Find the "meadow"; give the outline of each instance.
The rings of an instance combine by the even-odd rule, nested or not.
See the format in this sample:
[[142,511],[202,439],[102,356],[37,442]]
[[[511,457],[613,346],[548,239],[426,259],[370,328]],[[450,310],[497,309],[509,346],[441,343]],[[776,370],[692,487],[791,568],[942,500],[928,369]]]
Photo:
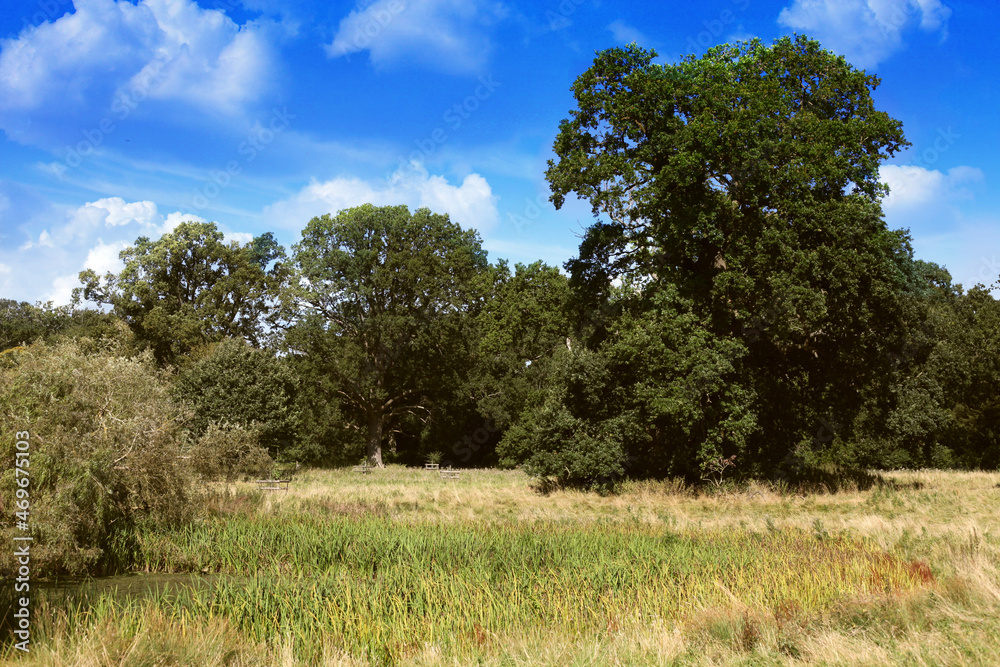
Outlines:
[[[520,471],[468,470],[457,480],[442,480],[433,472],[392,466],[365,476],[345,470],[307,470],[296,476],[287,492],[261,493],[251,483],[208,485],[197,522],[170,533],[140,531],[119,542],[120,557],[142,575],[38,591],[33,602],[33,647],[26,656],[5,648],[4,663],[33,665],[599,665],[1000,664],[1000,473],[921,471],[886,472],[871,484],[805,490],[754,482],[695,489],[676,481],[623,483],[616,494],[602,495],[574,490],[540,490]],[[121,590],[137,580],[153,583],[124,594]]]

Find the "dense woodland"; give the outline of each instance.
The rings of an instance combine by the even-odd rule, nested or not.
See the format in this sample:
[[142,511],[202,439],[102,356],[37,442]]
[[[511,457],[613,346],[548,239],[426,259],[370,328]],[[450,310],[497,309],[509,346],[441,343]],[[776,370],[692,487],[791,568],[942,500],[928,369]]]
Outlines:
[[309,220],[298,243],[285,250],[267,233],[246,244],[226,241],[213,223],[184,223],[159,239],[140,238],[121,254],[126,268],[116,274],[83,273],[75,304],[62,307],[0,301],[0,411],[4,419],[3,457],[13,461],[13,429],[32,431],[35,493],[67,511],[38,514],[42,545],[78,544],[66,569],[81,569],[114,534],[116,522],[184,520],[183,476],[255,475],[280,463],[332,466],[358,462],[420,464],[430,457],[450,466],[519,466],[545,482],[610,490],[622,478],[765,478],[793,484],[851,470],[909,467],[997,468],[1000,463],[1000,305],[986,286],[956,286],[944,268],[914,257],[906,231],[886,228],[878,166],[907,146],[900,123],[874,107],[871,95],[879,81],[803,37],[766,45],[754,42],[723,46],[673,65],[653,64],[654,54],[634,46],[603,51],[572,86],[577,104],[560,126],[546,176],[557,208],[570,196],[591,202],[595,219],[566,267],[490,262],[477,234],[428,209],[364,206]]

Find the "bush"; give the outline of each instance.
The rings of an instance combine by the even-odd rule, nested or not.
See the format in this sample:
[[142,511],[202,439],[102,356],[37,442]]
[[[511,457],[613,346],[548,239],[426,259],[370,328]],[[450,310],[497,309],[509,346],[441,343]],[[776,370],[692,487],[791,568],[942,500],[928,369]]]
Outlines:
[[240,479],[270,477],[274,464],[266,449],[259,445],[259,427],[246,428],[241,426],[219,425],[213,423],[191,449],[189,453],[193,471],[204,480],[223,479],[228,482]]
[[582,349],[577,351],[561,350],[556,356],[552,382],[544,403],[536,413],[523,419],[525,427],[516,431],[522,440],[520,445],[508,444],[508,449],[517,446],[530,448],[532,453],[523,466],[527,473],[546,482],[588,487],[609,488],[623,476],[626,457],[624,446],[626,416],[614,413],[613,387],[605,359],[596,353]]
[[[0,480],[0,506],[13,508],[15,432],[30,431],[30,516],[33,566],[39,575],[95,573],[116,568],[114,542],[136,524],[177,525],[192,516],[189,474],[179,458],[185,412],[169,398],[167,378],[155,368],[149,355],[133,359],[118,357],[106,350],[84,351],[94,347],[92,341],[71,341],[53,345],[41,343],[4,355],[0,363],[0,415],[7,426],[0,438],[0,453],[6,465]],[[7,571],[12,565],[9,555],[0,568]],[[13,529],[4,529],[9,544]]]
[[272,454],[277,456],[294,454],[295,433],[299,419],[295,400],[296,388],[295,378],[284,362],[269,351],[253,348],[241,340],[227,340],[215,345],[208,356],[195,362],[177,376],[174,387],[175,396],[189,405],[194,413],[189,425],[193,438],[202,438],[208,431],[212,423],[238,426],[255,433],[255,439]]

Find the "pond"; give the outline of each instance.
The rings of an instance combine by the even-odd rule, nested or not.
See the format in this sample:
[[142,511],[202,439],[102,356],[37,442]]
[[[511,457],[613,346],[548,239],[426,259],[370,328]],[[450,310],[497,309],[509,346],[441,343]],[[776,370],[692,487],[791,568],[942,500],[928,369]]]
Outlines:
[[94,578],[74,577],[47,581],[33,582],[32,587],[35,592],[41,592],[45,598],[50,600],[61,597],[84,596],[94,598],[109,594],[117,598],[153,598],[165,595],[174,595],[185,590],[194,591],[210,590],[216,583],[241,578],[228,575],[187,573],[132,573],[130,574]]

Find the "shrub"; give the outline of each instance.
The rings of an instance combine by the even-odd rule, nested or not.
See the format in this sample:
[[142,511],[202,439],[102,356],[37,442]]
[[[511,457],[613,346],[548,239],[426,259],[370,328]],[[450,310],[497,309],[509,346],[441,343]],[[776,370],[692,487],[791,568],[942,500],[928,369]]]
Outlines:
[[213,423],[191,449],[189,453],[193,471],[204,480],[224,479],[229,482],[239,479],[269,477],[274,467],[274,462],[268,454],[267,450],[259,445],[259,427],[251,427],[220,425]]
[[295,401],[296,383],[291,371],[282,360],[269,351],[253,348],[241,340],[226,340],[214,346],[209,355],[195,362],[177,376],[174,387],[175,396],[190,405],[194,413],[189,425],[194,439],[202,438],[208,431],[212,423],[239,426],[254,432],[259,444],[275,455],[292,453],[298,419],[298,412]]
[[524,431],[525,443],[533,452],[525,463],[524,469],[530,475],[543,481],[580,486],[609,488],[623,475],[626,456],[623,444],[625,416],[612,414],[611,406],[618,403],[611,398],[612,386],[606,362],[599,354],[583,349],[575,351],[561,351],[557,356],[551,387],[543,405],[537,413],[526,420],[531,422]]
[[[148,355],[133,359],[118,357],[106,350],[84,351],[93,343],[71,341],[53,345],[39,343],[4,356],[0,364],[0,415],[7,426],[0,437],[0,452],[6,465],[0,480],[0,505],[13,508],[15,432],[30,431],[30,518],[33,566],[43,574],[95,572],[114,568],[114,540],[136,524],[176,525],[191,516],[190,477],[180,459],[181,427],[187,414],[169,398],[166,377],[156,369]],[[9,557],[0,567],[10,565]]]

